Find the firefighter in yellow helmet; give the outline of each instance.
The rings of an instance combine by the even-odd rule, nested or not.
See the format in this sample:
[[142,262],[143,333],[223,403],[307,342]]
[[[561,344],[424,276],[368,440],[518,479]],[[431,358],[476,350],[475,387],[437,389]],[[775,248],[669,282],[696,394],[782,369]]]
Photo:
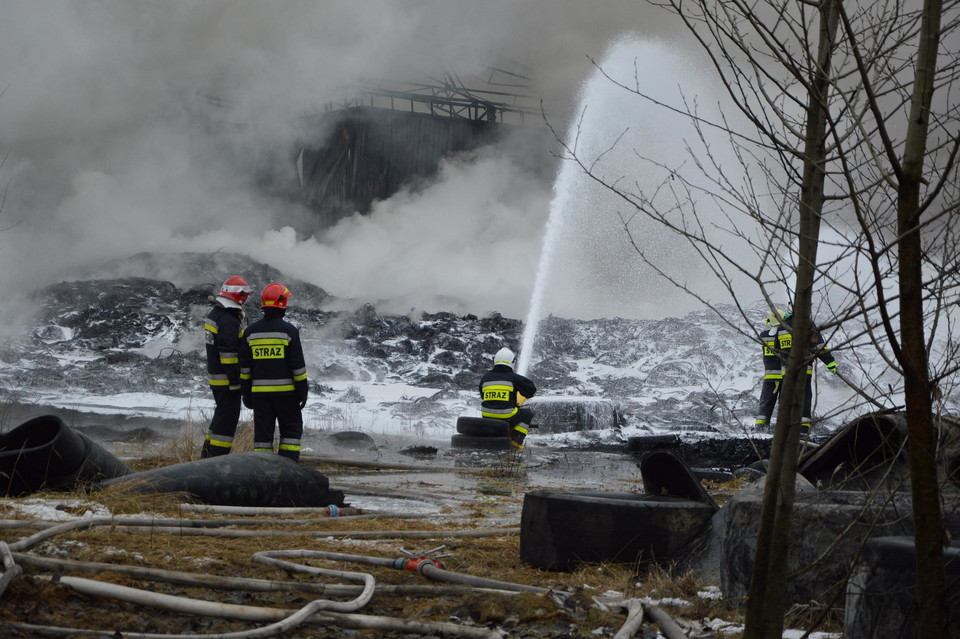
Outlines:
[[254,412],[254,451],[274,452],[274,431],[279,428],[278,454],[298,462],[300,456],[303,427],[302,411],[308,399],[308,383],[306,367],[298,328],[284,319],[291,292],[282,283],[271,283],[264,288],[261,295],[263,318],[248,327],[240,348],[240,372],[244,404]]
[[[765,322],[769,327],[759,334],[763,344],[764,377],[762,382],[761,393],[757,408],[755,426],[758,431],[770,431],[770,421],[780,393],[783,376],[783,370],[792,346],[792,313],[777,308],[766,317]],[[833,374],[837,372],[837,362],[817,329],[813,327],[812,344],[817,350],[817,356]],[[812,382],[813,366],[812,362],[807,368],[802,423],[807,433],[812,426]]]
[[522,407],[525,400],[533,397],[537,390],[536,385],[529,379],[513,371],[515,355],[511,349],[503,347],[494,355],[494,367],[482,376],[479,386],[481,401],[481,415],[486,418],[501,419],[508,425],[510,438],[516,452],[521,452],[524,447],[523,443],[534,418],[534,413],[531,409]]
[[215,403],[215,408],[201,452],[201,458],[227,454],[231,451],[241,409],[241,391],[238,352],[243,333],[242,323],[244,316],[243,307],[252,289],[242,276],[231,276],[222,285],[217,295],[208,297],[213,307],[204,320],[204,331],[208,377]]

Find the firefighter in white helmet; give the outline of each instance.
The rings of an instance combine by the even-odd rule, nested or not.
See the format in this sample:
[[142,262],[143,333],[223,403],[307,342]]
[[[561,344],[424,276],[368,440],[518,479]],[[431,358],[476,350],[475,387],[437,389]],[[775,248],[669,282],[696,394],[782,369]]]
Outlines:
[[523,443],[534,418],[534,413],[531,409],[522,407],[524,402],[535,395],[537,388],[531,380],[513,371],[515,355],[511,349],[504,347],[499,350],[494,357],[494,367],[482,376],[479,386],[481,401],[481,413],[484,418],[503,419],[508,426],[510,438],[516,452],[521,452],[524,447]]
[[241,409],[241,391],[238,352],[243,332],[242,322],[244,318],[243,306],[252,289],[242,276],[231,276],[224,282],[216,296],[209,296],[212,307],[204,322],[208,378],[215,402],[215,408],[201,452],[201,458],[227,454],[231,451]]

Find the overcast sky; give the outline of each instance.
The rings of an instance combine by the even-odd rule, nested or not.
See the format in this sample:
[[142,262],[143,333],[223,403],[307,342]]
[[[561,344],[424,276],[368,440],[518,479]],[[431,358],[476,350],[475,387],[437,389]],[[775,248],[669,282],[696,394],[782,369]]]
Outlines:
[[[250,188],[250,169],[265,159],[255,154],[289,137],[297,116],[318,110],[345,85],[387,78],[418,79],[446,62],[466,77],[488,64],[529,74],[545,108],[562,128],[571,112],[584,116],[597,144],[604,145],[627,128],[667,137],[660,143],[678,145],[670,126],[616,101],[585,109],[584,88],[593,71],[589,57],[601,60],[617,49],[622,72],[648,74],[668,91],[682,81],[690,91],[709,88],[673,35],[679,27],[665,13],[634,0],[427,0],[271,1],[207,0],[193,2],[6,0],[0,25],[0,153],[7,154],[0,175],[6,198],[0,220],[0,288],[7,299],[34,286],[70,278],[80,266],[142,251],[239,251],[346,298],[381,301],[388,310],[424,309],[526,316],[554,190],[496,150],[445,165],[435,185],[415,194],[405,192],[377,205],[370,216],[349,218],[322,236],[305,237],[292,231],[303,218],[298,208]],[[637,278],[627,250],[602,234],[578,253],[562,254],[553,270],[564,273],[544,311],[569,316],[672,315],[685,308],[662,303],[667,292]],[[587,226],[616,228],[616,213],[605,213],[584,187],[572,187],[576,207],[594,220]],[[224,106],[212,108],[206,97],[215,96]]]

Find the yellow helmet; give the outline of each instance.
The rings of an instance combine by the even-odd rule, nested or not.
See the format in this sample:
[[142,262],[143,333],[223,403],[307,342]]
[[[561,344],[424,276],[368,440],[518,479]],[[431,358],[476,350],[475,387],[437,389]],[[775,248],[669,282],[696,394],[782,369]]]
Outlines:
[[778,308],[770,312],[763,322],[768,325],[778,325],[782,323],[785,314],[783,310]]

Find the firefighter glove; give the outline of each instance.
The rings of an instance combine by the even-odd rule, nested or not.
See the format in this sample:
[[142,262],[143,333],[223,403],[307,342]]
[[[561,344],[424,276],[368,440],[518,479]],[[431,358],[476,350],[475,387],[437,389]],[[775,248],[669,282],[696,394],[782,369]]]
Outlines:
[[837,363],[838,362],[834,361],[827,364],[827,368],[830,372],[835,373],[837,373]]
[[253,409],[253,401],[252,392],[247,391],[242,393],[242,401],[244,406],[249,409]]
[[308,387],[305,382],[302,384],[298,384],[297,389],[296,387],[299,406],[301,410],[306,406],[308,397]]

